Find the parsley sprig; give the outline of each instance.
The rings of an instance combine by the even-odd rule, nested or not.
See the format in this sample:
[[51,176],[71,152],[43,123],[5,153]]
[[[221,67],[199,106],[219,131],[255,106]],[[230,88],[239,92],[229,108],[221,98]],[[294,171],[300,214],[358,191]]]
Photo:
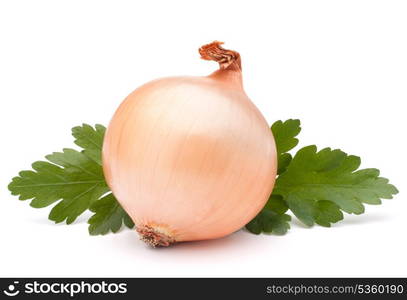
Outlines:
[[316,224],[327,227],[343,219],[343,212],[351,214],[362,214],[364,210],[364,204],[381,204],[381,199],[391,199],[398,191],[395,186],[391,185],[387,179],[379,176],[380,172],[376,169],[358,169],[361,163],[360,158],[346,153],[338,149],[325,148],[319,151],[315,145],[307,146],[298,150],[294,157],[287,152],[293,149],[298,143],[297,136],[301,130],[300,121],[291,119],[284,122],[278,121],[273,124],[271,128],[276,141],[279,166],[275,186],[266,206],[246,227],[251,232],[257,234],[263,232],[280,234],[285,233],[290,228],[289,223],[291,217],[284,213],[289,210],[303,223],[308,226]]
[[89,234],[94,235],[105,234],[109,232],[118,232],[123,224],[132,229],[134,225],[129,216],[127,215],[109,189],[104,178],[101,160],[101,152],[105,128],[101,125],[92,126],[85,124],[72,128],[72,134],[75,139],[75,144],[82,148],[82,151],[68,149],[45,156],[48,161],[37,161],[32,164],[33,171],[21,171],[18,176],[13,178],[8,187],[13,195],[19,195],[20,200],[31,200],[30,206],[37,208],[46,207],[58,202],[51,210],[48,218],[57,223],[66,221],[67,225],[73,223],[75,219],[87,210],[91,210],[94,214],[89,220]]
[[[298,150],[294,157],[288,152],[298,145],[297,135],[301,132],[300,121],[291,119],[284,122],[276,121],[271,128],[276,141],[278,160],[278,175],[273,192],[264,208],[245,228],[255,234],[265,233],[284,234],[290,229],[291,216],[287,214],[288,209],[304,224],[310,226],[317,224],[328,227],[343,219],[343,212],[357,214],[364,213],[364,204],[380,204],[382,199],[391,199],[398,191],[387,179],[380,177],[377,169],[358,169],[361,161],[359,157],[347,154],[341,150],[326,148],[318,151],[316,145],[308,146]],[[8,187],[13,195],[18,195],[20,200],[31,200],[30,206],[40,208],[54,205],[49,214],[49,219],[57,223],[64,222],[71,224],[83,213],[89,209],[93,214],[88,221],[90,235],[103,235],[110,232],[117,233],[123,226],[133,228],[134,224],[107,186],[103,174],[101,158],[101,152],[105,130],[104,126],[98,124],[94,127],[84,124],[72,129],[75,144],[80,147],[80,151],[67,148],[46,156],[47,161],[37,161],[32,164],[32,170],[21,171],[18,176],[13,178]]]

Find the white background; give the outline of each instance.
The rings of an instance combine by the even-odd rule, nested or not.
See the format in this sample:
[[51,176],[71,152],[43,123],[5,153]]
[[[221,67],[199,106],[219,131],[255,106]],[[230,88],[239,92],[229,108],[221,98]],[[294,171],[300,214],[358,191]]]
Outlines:
[[[0,8],[0,111],[1,145],[0,184],[0,276],[369,276],[407,276],[406,203],[405,199],[406,181],[407,19],[407,1],[218,1],[20,1],[1,1]],[[83,122],[107,124],[122,99],[139,85],[154,78],[172,75],[206,75],[218,68],[215,63],[199,60],[198,47],[215,39],[225,41],[225,47],[240,51],[243,61],[245,90],[270,123],[278,119],[297,118],[302,119],[303,131],[300,136],[300,145],[316,144],[320,147],[331,146],[362,157],[363,167],[376,167],[402,191],[392,200],[385,200],[383,205],[367,207],[367,212],[360,216],[347,215],[344,221],[329,228],[315,227],[309,230],[294,219],[290,232],[284,236],[254,235],[241,231],[223,239],[182,244],[166,249],[150,249],[130,230],[101,237],[88,237],[85,215],[72,225],[55,225],[47,220],[48,208],[38,210],[10,195],[6,187],[12,177],[46,154],[73,146],[70,128]]]

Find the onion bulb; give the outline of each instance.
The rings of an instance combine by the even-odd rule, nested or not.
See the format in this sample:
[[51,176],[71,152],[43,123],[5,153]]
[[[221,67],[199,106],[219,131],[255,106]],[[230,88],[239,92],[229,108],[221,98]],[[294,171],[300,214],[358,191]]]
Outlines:
[[264,206],[272,190],[276,176],[277,158],[274,139],[266,120],[244,92],[242,81],[240,53],[222,48],[221,43],[216,41],[198,49],[202,58],[219,62],[219,69],[208,76],[198,77],[191,76],[162,78],[147,83],[132,92],[121,104],[115,113],[107,129],[103,146],[103,170],[108,184],[116,198],[135,223],[135,227],[142,240],[153,246],[167,246],[175,242],[200,240],[220,238],[238,230],[254,218]]

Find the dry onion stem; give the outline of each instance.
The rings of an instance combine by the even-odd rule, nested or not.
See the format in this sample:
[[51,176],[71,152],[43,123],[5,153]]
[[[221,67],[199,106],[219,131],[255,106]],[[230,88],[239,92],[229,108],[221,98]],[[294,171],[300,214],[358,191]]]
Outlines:
[[108,127],[103,148],[103,166],[106,179],[114,194],[135,223],[142,240],[153,246],[167,246],[176,242],[219,238],[238,230],[251,220],[264,206],[273,188],[277,168],[275,143],[267,122],[243,90],[240,55],[236,52],[222,48],[219,41],[200,47],[199,52],[203,59],[219,62],[220,69],[206,77],[172,77],[155,80],[138,88],[127,97],[117,110]]

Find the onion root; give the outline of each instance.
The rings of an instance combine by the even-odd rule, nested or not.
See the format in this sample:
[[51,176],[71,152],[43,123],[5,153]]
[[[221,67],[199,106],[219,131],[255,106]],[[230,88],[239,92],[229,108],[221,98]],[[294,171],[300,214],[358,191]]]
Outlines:
[[136,230],[139,234],[140,235],[140,239],[147,244],[155,248],[156,247],[165,247],[169,246],[174,243],[175,243],[175,239],[171,237],[170,233],[165,230],[159,226],[151,225],[142,225],[140,226],[136,226]]

